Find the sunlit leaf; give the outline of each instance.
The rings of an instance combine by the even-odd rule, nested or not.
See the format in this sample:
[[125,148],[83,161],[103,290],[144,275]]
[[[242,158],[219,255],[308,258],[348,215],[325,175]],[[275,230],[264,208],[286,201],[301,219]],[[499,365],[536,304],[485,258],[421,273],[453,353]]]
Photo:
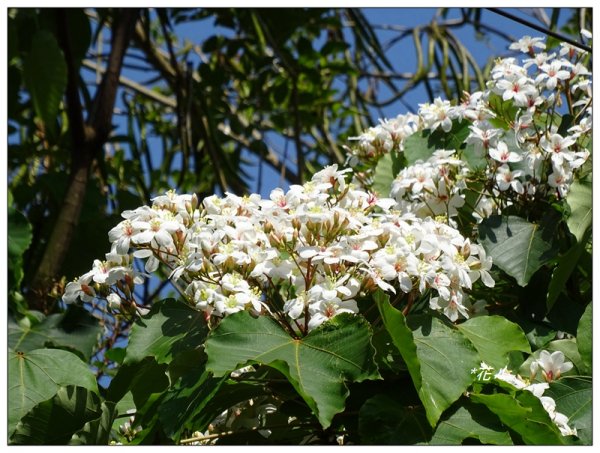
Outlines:
[[217,376],[222,376],[248,363],[260,363],[271,366],[285,375],[315,414],[324,427],[329,426],[334,415],[343,410],[348,391],[343,382],[359,382],[368,379],[378,379],[379,375],[373,360],[374,351],[370,341],[371,335],[369,325],[362,317],[345,314],[339,315],[311,332],[304,338],[294,339],[273,320],[266,317],[253,318],[248,312],[240,312],[227,317],[220,324],[210,335],[206,342],[207,368]]
[[425,407],[430,425],[435,426],[442,413],[458,399],[472,382],[471,369],[479,363],[479,357],[469,340],[458,331],[429,316],[421,316],[410,319],[409,324],[401,312],[392,307],[385,296],[380,292],[376,299],[384,324],[396,346],[399,350],[407,366],[418,394]]
[[592,378],[574,377],[564,377],[555,382],[550,383],[550,388],[544,392],[544,396],[552,397],[556,403],[556,411],[561,413],[569,417],[568,425],[572,428],[577,428],[577,435],[584,445],[591,445],[592,441]]
[[516,324],[511,322],[505,318],[500,316],[481,316],[470,319],[463,323],[457,326],[464,336],[468,338],[477,350],[481,360],[496,368],[501,368],[508,365],[508,354],[512,351],[518,351],[531,353],[530,345],[522,329]]
[[529,222],[521,217],[513,216],[496,216],[485,219],[479,226],[479,241],[493,260],[494,265],[498,267],[514,278],[520,286],[526,286],[533,274],[542,266],[553,258],[557,252],[553,242],[553,229],[555,225],[542,225]]
[[56,349],[39,349],[25,353],[9,350],[8,359],[8,431],[10,436],[14,430],[18,421],[36,405],[53,397],[61,387],[72,385],[82,387],[96,393],[98,389],[95,377],[86,363],[74,354],[67,351]]
[[590,371],[592,368],[592,318],[593,320],[592,311],[592,303],[589,303],[586,308],[584,313],[579,322],[577,330],[577,346],[583,363]]
[[591,176],[575,181],[570,187],[566,200],[571,210],[571,214],[567,219],[567,224],[571,232],[576,238],[578,242],[581,242],[587,230],[591,227],[592,221],[592,181]]
[[538,398],[528,391],[522,389],[514,396],[502,393],[489,395],[479,394],[474,394],[470,396],[474,402],[484,404],[491,411],[497,415],[506,426],[519,433],[525,444],[532,445],[563,445],[564,441],[558,429],[551,420]]
[[126,364],[131,364],[140,361],[146,357],[154,357],[158,363],[168,363],[179,353],[198,348],[204,341],[208,330],[203,313],[178,300],[172,299],[167,299],[156,303],[148,314],[138,319],[132,328],[124,362]]
[[400,158],[396,154],[395,152],[391,152],[384,155],[377,164],[373,180],[373,189],[378,193],[379,197],[389,197],[392,184],[396,176],[399,172],[401,168]]

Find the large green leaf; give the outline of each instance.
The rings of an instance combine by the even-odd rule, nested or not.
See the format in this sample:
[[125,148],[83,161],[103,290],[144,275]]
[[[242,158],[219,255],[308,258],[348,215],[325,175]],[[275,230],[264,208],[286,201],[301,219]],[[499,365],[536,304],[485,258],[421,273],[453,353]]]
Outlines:
[[36,405],[53,397],[61,387],[72,385],[81,387],[97,393],[98,389],[95,377],[87,365],[76,355],[67,351],[56,349],[40,349],[24,353],[9,350],[8,359],[8,431],[10,436],[14,430],[18,421]]
[[569,426],[577,429],[577,434],[583,444],[591,445],[592,441],[592,378],[574,377],[564,377],[557,381],[550,383],[550,388],[544,392],[544,396],[552,397],[556,403],[556,410],[561,413],[569,417]]
[[22,445],[62,445],[67,443],[75,432],[82,428],[85,423],[101,416],[100,398],[93,392],[81,387],[68,386],[59,388],[55,396],[48,400],[41,402],[25,415],[17,425],[16,429],[11,439],[12,443]]
[[522,329],[516,324],[501,316],[483,316],[470,319],[457,327],[471,342],[477,350],[482,361],[496,368],[501,368],[508,365],[508,354],[512,351],[519,351],[531,353],[529,342]]
[[207,328],[203,313],[196,310],[183,302],[173,299],[167,299],[156,303],[148,314],[138,319],[132,328],[124,363],[131,364],[140,361],[149,356],[155,358],[158,363],[169,363],[176,354],[199,348],[206,338]]
[[396,396],[392,394],[378,394],[366,401],[361,408],[359,414],[359,433],[362,445],[410,445],[427,442],[431,435],[432,429],[428,422],[423,406],[407,404]]
[[377,193],[379,197],[389,197],[392,184],[401,167],[400,159],[394,151],[386,154],[378,161],[373,178],[373,190]]
[[32,38],[31,48],[25,58],[23,65],[23,75],[25,83],[31,97],[36,115],[42,120],[48,133],[54,131],[57,116],[61,100],[67,84],[67,66],[62,52],[53,34],[46,30],[38,30]]
[[577,345],[581,358],[582,363],[590,370],[592,369],[592,321],[593,317],[592,312],[592,303],[589,303],[585,310],[585,311],[579,322],[577,330]]
[[410,319],[410,326],[401,312],[391,306],[386,296],[379,292],[375,297],[383,322],[395,345],[399,350],[407,366],[418,394],[425,407],[430,425],[435,426],[442,413],[459,398],[472,382],[471,369],[479,364],[479,357],[472,345],[459,331],[430,316],[419,316]]
[[266,317],[253,318],[248,312],[240,312],[225,318],[217,328],[210,334],[206,342],[207,370],[212,371],[218,378],[250,362],[266,364],[282,372],[313,411],[323,426],[328,428],[334,415],[343,410],[348,391],[344,382],[358,382],[368,379],[378,379],[379,375],[373,359],[375,352],[371,344],[371,331],[369,325],[363,317],[346,314],[339,315],[317,328],[301,339],[294,339],[273,320]]
[[567,224],[571,232],[576,238],[578,242],[581,242],[587,230],[591,227],[592,221],[592,183],[591,174],[587,177],[576,181],[571,185],[569,193],[566,199],[571,210],[571,214],[567,219]]
[[488,255],[492,257],[494,264],[514,278],[520,286],[526,286],[533,274],[542,266],[553,258],[556,252],[553,242],[554,225],[542,225],[531,223],[524,219],[516,216],[491,216],[483,221],[479,227],[479,241],[486,251]]
[[110,436],[113,423],[117,414],[115,404],[111,402],[103,402],[100,406],[100,415],[96,418],[85,423],[85,424],[80,430],[73,434],[69,442],[70,445],[108,445],[110,440]]
[[512,445],[513,443],[511,438],[505,427],[501,423],[497,416],[481,405],[473,404],[467,400],[463,401],[461,399],[461,403],[455,410],[448,414],[443,416],[435,430],[428,444],[435,445],[460,445],[465,439],[470,438],[477,439],[483,444],[506,445]]
[[33,317],[24,317],[18,321],[9,315],[8,326],[8,346],[15,351],[25,352],[46,347],[66,348],[79,355],[83,360],[88,360],[97,342],[98,336],[101,331],[98,321],[82,308],[77,306],[70,306],[67,312],[63,314],[55,314],[42,318],[40,322],[35,323]]
[[538,398],[528,391],[517,391],[515,396],[502,393],[489,395],[479,394],[472,394],[471,398],[474,402],[484,404],[490,410],[497,415],[504,424],[519,434],[525,443],[529,445],[565,445],[560,432],[551,420]]

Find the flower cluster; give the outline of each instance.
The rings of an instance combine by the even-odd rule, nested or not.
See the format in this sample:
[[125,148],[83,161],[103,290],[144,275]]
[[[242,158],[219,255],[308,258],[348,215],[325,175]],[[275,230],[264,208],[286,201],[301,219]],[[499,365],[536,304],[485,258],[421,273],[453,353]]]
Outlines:
[[[459,128],[468,127],[468,134],[464,142],[475,156],[487,163],[484,170],[484,187],[475,210],[479,218],[498,212],[518,199],[531,200],[550,197],[561,198],[567,195],[575,173],[588,160],[592,121],[591,74],[586,67],[590,60],[585,52],[563,43],[559,52],[544,53],[546,46],[541,38],[525,37],[512,45],[511,49],[527,53],[520,63],[516,58],[506,58],[498,61],[491,71],[491,79],[487,84],[486,90],[465,95],[463,101],[457,105],[437,97],[432,103],[420,104],[418,115],[400,116],[393,121],[383,120],[381,125],[370,129],[356,138],[359,144],[352,152],[366,163],[372,162],[370,158],[388,152],[402,153],[404,138],[421,130],[428,134],[450,132],[455,125]],[[456,162],[449,167],[456,170],[441,178],[443,185],[426,178],[435,175],[438,150],[428,162],[417,162],[402,170],[392,188],[392,195],[399,200],[399,210],[411,207],[416,214],[422,216],[435,215],[446,207],[445,215],[454,216],[464,197],[464,167]],[[382,125],[394,123],[403,125],[401,133],[393,135]],[[463,159],[464,149],[455,150],[455,160]],[[401,138],[393,141],[392,136]]]
[[402,169],[393,182],[390,195],[398,201],[396,208],[404,212],[412,212],[419,217],[424,218],[430,216],[446,216],[450,218],[456,216],[457,210],[465,203],[461,192],[466,186],[463,177],[468,171],[465,163],[454,156],[455,151],[437,150],[426,162],[418,161],[415,164]]
[[[340,312],[358,313],[357,297],[378,289],[409,298],[430,293],[430,307],[441,311],[453,321],[461,317],[467,318],[472,307],[466,293],[479,278],[487,287],[495,284],[488,271],[492,263],[480,246],[471,242],[449,225],[431,218],[420,219],[412,214],[388,210],[395,200],[379,198],[346,181],[346,171],[330,166],[319,172],[306,184],[293,186],[286,192],[275,188],[267,200],[255,195],[240,197],[230,194],[207,197],[200,205],[194,196],[171,193],[154,198],[152,207],[145,206],[123,213],[124,220],[108,233],[113,246],[105,261],[96,261],[93,270],[67,285],[64,301],[70,303],[78,297],[85,301],[104,296],[112,308],[135,306],[131,296],[133,288],[145,275],[132,269],[133,258],[145,259],[145,271],[150,274],[163,264],[189,302],[204,313],[207,319],[224,316],[243,310],[276,317],[296,331],[307,332]],[[446,156],[447,165],[454,165],[451,156]]]
[[400,152],[404,150],[404,140],[419,129],[418,123],[419,117],[411,113],[404,115],[399,115],[393,119],[386,119],[380,120],[380,124],[370,128],[358,137],[351,137],[351,140],[356,140],[359,144],[350,152],[355,156],[363,160],[368,160],[375,159],[383,155],[392,151]]
[[[513,374],[506,368],[502,368],[494,375],[495,379],[508,383],[517,388],[529,391],[535,395],[540,401],[542,405],[563,436],[573,435],[577,436],[577,429],[573,428],[568,425],[568,416],[556,411],[556,403],[554,399],[548,396],[544,396],[545,390],[549,388],[548,382],[532,383],[518,375]],[[556,351],[551,354],[547,351],[541,350],[539,359],[535,360],[531,363],[532,374],[531,379],[533,380],[539,366],[543,369],[545,380],[549,382],[560,377],[560,373],[570,370],[574,365],[570,362],[564,362],[565,356],[561,351]],[[482,363],[482,367],[486,364]]]

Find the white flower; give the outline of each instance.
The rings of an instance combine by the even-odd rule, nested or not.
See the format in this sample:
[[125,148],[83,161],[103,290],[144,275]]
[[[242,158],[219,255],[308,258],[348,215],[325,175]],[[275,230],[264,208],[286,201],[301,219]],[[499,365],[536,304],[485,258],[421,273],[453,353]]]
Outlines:
[[524,193],[524,189],[522,184],[517,178],[522,175],[522,171],[520,170],[511,171],[511,170],[507,164],[504,164],[497,169],[496,180],[497,186],[500,191],[506,191],[510,187],[516,192],[520,194]]
[[533,85],[532,80],[526,77],[519,77],[521,78],[499,80],[496,85],[497,90],[502,93],[503,100],[508,100],[513,99],[517,106],[525,107],[529,106],[529,96],[534,97],[538,94],[536,89]]
[[555,166],[561,166],[564,160],[571,161],[575,158],[574,152],[568,150],[576,141],[574,137],[570,136],[564,137],[557,133],[555,133],[548,137],[545,136],[541,138],[540,144],[543,150],[550,154],[552,161]]
[[581,35],[587,40],[592,39],[592,33],[588,30],[584,28],[583,27],[580,31]]
[[474,144],[477,152],[485,154],[490,147],[494,147],[497,142],[497,137],[501,130],[492,127],[486,123],[468,126],[471,131],[465,143]]
[[358,313],[358,307],[355,300],[341,301],[338,297],[330,300],[323,300],[310,304],[309,309],[310,315],[310,320],[307,327],[309,331],[315,328],[336,315],[342,313]]
[[534,53],[534,48],[545,49],[546,47],[545,43],[543,42],[544,38],[539,37],[524,36],[516,42],[510,44],[509,49],[514,50],[518,50],[525,53]]
[[464,297],[462,291],[453,291],[449,299],[445,299],[441,297],[432,297],[430,300],[430,308],[443,311],[444,314],[453,322],[457,321],[460,315],[467,320],[469,317],[468,309],[463,305],[462,301]]
[[488,287],[491,288],[495,286],[495,282],[489,273],[492,266],[492,261],[491,257],[487,257],[485,250],[482,246],[475,244],[471,244],[472,253],[466,261],[466,263],[469,267],[469,274],[473,282],[480,278],[483,284]]
[[572,177],[572,173],[571,175],[570,172],[565,172],[561,169],[555,168],[553,172],[548,177],[548,185],[556,189],[561,197],[565,197],[567,195]]
[[449,132],[452,127],[452,119],[456,116],[456,112],[449,102],[438,97],[434,100],[433,104],[425,103],[427,104],[419,104],[419,114],[423,119],[426,128],[433,130],[435,130],[440,126],[444,132]]
[[497,147],[490,147],[489,152],[490,157],[497,161],[502,163],[513,162],[518,162],[522,160],[523,156],[513,151],[509,151],[506,143],[502,142],[498,142]]
[[571,76],[571,72],[560,68],[562,68],[564,64],[561,60],[554,60],[550,63],[545,63],[540,66],[541,73],[536,77],[535,82],[538,83],[545,80],[545,87],[549,90],[554,90],[556,87],[559,80],[568,80]]
[[551,354],[547,350],[542,350],[538,358],[535,362],[541,368],[544,379],[549,382],[560,378],[561,374],[573,369],[573,362],[565,362],[564,352],[556,351]]
[[89,272],[73,282],[69,282],[65,287],[65,291],[62,298],[65,303],[68,304],[74,303],[78,298],[85,302],[92,302],[96,296],[95,291],[91,285],[90,287],[91,273]]

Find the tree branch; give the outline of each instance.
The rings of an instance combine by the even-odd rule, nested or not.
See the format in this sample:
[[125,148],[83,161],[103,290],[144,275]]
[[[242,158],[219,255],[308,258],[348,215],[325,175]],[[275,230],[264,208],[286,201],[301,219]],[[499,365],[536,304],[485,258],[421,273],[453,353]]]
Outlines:
[[101,149],[111,130],[111,122],[123,59],[139,10],[124,10],[118,22],[113,26],[112,45],[107,68],[93,102],[91,111],[87,122],[83,122],[83,110],[79,95],[79,75],[71,52],[67,17],[64,8],[57,12],[57,27],[59,41],[67,63],[67,78],[66,103],[72,139],[72,147],[71,151],[72,161],[69,185],[65,197],[38,268],[33,277],[28,294],[31,308],[46,311],[49,288],[57,277],[67,254],[78,224],[89,178],[89,171],[94,157]]

